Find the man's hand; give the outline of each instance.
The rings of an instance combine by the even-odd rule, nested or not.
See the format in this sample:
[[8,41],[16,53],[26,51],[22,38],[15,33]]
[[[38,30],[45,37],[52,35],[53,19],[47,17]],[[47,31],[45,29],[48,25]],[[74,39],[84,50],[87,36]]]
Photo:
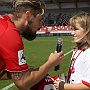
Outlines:
[[48,59],[48,61],[49,65],[53,66],[57,66],[59,63],[63,61],[64,57],[64,55],[62,51],[59,53],[58,54],[56,50],[54,53],[51,53]]

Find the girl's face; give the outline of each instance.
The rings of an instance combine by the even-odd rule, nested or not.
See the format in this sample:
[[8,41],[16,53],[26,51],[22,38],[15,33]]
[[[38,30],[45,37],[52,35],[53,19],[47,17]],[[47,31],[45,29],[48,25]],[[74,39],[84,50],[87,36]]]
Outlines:
[[73,27],[74,31],[72,33],[74,41],[75,42],[80,42],[84,36],[85,35],[85,31],[84,30],[80,25],[79,23],[76,23],[76,27]]

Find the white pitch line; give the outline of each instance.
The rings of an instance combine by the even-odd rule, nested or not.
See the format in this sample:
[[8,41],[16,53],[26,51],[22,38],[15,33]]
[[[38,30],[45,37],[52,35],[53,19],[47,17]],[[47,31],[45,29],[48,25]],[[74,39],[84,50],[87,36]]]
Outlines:
[[2,90],[7,90],[16,84],[12,83],[11,84],[1,89]]
[[65,56],[72,52],[73,50],[74,49],[71,50],[68,52],[63,55]]
[[[11,84],[1,89],[2,90],[7,90],[16,84],[12,83]],[[70,50],[70,51],[64,54],[64,56],[65,56],[72,52],[74,50]]]

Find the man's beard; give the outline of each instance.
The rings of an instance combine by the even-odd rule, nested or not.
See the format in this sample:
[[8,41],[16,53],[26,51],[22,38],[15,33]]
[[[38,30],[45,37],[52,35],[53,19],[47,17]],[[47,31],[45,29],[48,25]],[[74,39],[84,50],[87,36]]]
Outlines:
[[33,32],[32,28],[28,26],[23,29],[21,34],[22,36],[23,37],[28,40],[30,41],[35,39],[36,37],[36,31]]

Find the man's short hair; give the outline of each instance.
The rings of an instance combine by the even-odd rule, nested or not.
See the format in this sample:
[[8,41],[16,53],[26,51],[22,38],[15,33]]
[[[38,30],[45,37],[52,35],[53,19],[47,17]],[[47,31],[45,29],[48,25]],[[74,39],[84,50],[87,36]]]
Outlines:
[[41,15],[43,15],[46,8],[45,3],[41,0],[14,0],[13,5],[14,9],[15,9],[19,6],[25,5],[29,4],[28,5],[35,9],[41,9],[42,11]]

